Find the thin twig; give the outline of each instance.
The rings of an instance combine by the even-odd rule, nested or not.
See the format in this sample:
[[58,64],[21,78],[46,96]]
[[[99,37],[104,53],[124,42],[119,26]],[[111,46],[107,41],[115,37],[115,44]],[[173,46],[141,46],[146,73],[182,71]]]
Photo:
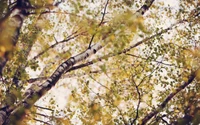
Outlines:
[[49,118],[53,116],[49,116],[44,114],[38,113],[37,112],[34,114],[38,115]]
[[106,11],[109,1],[110,0],[107,0],[106,4],[105,5],[102,17],[101,22],[100,21],[99,26],[101,26],[103,22],[105,17]]
[[42,106],[35,105],[33,106],[41,109],[49,110],[53,112],[55,111],[49,108],[42,107]]
[[139,87],[135,82],[133,78],[132,76],[132,81],[135,85],[136,90],[138,94],[138,100],[139,98],[136,110],[136,117],[132,120],[131,125],[133,125],[138,118],[139,116],[139,109],[141,101],[141,95],[138,87]]
[[[140,58],[144,60],[149,60],[147,58],[141,57],[133,54],[125,53],[125,55],[127,55],[135,57]],[[155,62],[168,66],[176,66],[173,64],[168,64],[161,61],[152,60]]]
[[[104,12],[103,13],[102,18],[98,26],[98,27],[101,26],[103,22],[105,17],[106,11],[107,5],[108,7],[109,0],[107,0],[106,4],[104,8]],[[90,48],[93,40],[96,34],[95,32],[92,36],[90,41],[89,44],[88,48]]]
[[176,90],[169,94],[163,102],[159,105],[157,109],[155,109],[146,115],[143,119],[141,125],[145,125],[152,117],[159,113],[160,110],[164,109],[168,102],[177,94],[191,83],[192,83],[196,76],[196,72],[192,72],[190,76],[189,77],[187,82],[185,82],[177,88],[176,89]]
[[35,118],[33,118],[33,120],[43,123],[47,125],[53,125],[49,123]]
[[110,92],[111,90],[109,88],[99,82],[94,78],[90,75],[88,76],[100,85],[105,88],[109,90]]
[[168,125],[170,125],[167,121],[162,118],[164,117],[160,117],[162,121]]
[[[53,45],[49,46],[48,48],[41,52],[30,60],[36,60],[39,56],[43,55],[46,52],[52,48],[53,48],[59,44],[67,42],[83,34],[83,33],[85,33],[85,32],[81,32],[82,33],[76,34],[77,33],[77,31],[68,36],[67,39],[63,40],[59,42],[56,42]],[[74,35],[75,33],[76,35]],[[73,36],[74,35],[74,36]]]

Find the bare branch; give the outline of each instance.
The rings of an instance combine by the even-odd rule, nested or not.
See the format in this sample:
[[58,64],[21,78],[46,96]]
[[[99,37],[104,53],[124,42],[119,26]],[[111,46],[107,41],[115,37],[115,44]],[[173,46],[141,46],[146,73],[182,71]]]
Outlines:
[[[158,62],[156,63],[162,64],[168,66],[176,66],[173,64],[164,63],[163,61],[159,61],[153,60],[153,62]],[[129,55],[130,56],[139,58],[145,60],[149,60],[147,58],[141,57],[133,54],[125,53],[125,55]]]
[[[133,125],[135,123],[139,116],[139,108],[141,101],[141,95],[138,87],[140,86],[136,84],[132,76],[132,82],[134,83],[136,90],[138,94],[138,102],[136,110],[136,117],[131,121],[131,125]],[[141,82],[142,82],[142,81],[141,80]]]
[[100,21],[99,26],[101,26],[103,22],[105,17],[106,11],[109,1],[110,0],[107,0],[106,4],[105,5],[104,10],[102,14],[103,14],[102,16],[101,23]]
[[54,112],[55,111],[49,108],[44,107],[36,105],[34,105],[34,107],[42,109],[47,110]]
[[51,116],[40,113],[35,112],[37,113],[34,114],[41,116],[49,118],[53,116]]
[[35,118],[33,118],[34,120],[42,123],[48,125],[53,125],[49,123]]

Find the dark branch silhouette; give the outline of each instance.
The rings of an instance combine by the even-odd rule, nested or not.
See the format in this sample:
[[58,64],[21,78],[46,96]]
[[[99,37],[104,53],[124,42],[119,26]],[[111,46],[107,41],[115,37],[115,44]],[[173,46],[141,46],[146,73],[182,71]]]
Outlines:
[[145,125],[150,119],[160,112],[160,110],[164,109],[168,102],[177,94],[186,87],[190,84],[192,83],[196,76],[196,72],[192,72],[189,77],[187,82],[185,82],[177,88],[176,89],[175,91],[169,94],[166,98],[158,107],[159,108],[157,108],[149,113],[142,119],[142,121],[141,125]]

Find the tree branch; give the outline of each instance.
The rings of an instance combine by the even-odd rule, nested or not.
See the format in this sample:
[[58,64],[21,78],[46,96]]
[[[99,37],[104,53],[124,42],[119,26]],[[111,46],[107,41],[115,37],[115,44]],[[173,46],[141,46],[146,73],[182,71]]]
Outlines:
[[190,84],[192,83],[196,76],[196,74],[197,70],[196,72],[192,72],[188,79],[188,81],[183,83],[182,85],[177,88],[176,89],[175,91],[168,95],[164,101],[158,106],[158,108],[152,111],[145,116],[142,121],[141,125],[145,125],[152,117],[159,113],[160,110],[164,109],[168,102],[178,93]]
[[[136,110],[136,114],[135,118],[131,121],[131,125],[133,125],[138,118],[139,116],[139,109],[141,101],[141,94],[139,90],[139,86],[140,84],[137,85],[135,82],[134,78],[132,76],[132,82],[134,83],[136,90],[138,94],[138,102]],[[141,82],[142,84],[142,81]]]
[[[32,57],[34,58],[30,60],[35,60],[46,52],[52,48],[53,48],[58,45],[62,43],[65,43],[83,34],[84,33],[86,32],[82,32],[78,34],[77,35],[76,33],[75,31],[74,33],[73,33],[67,37],[67,39],[57,42],[53,44],[43,51],[39,53],[39,54],[34,57]],[[75,34],[76,34],[76,35],[73,35]]]
[[138,13],[143,15],[150,7],[154,1],[155,0],[146,0],[145,3],[137,12]]
[[34,120],[42,123],[48,125],[53,125],[49,123],[35,118],[33,118]]
[[[4,44],[1,44],[0,46],[4,48],[5,50],[2,52],[2,49],[1,52],[5,54],[1,57],[0,58],[0,75],[2,75],[2,71],[4,67],[9,59],[10,53],[11,53],[13,48],[16,44],[18,40],[18,38],[20,34],[20,30],[22,26],[24,20],[28,15],[28,10],[30,6],[30,4],[28,1],[24,0],[18,0],[12,8],[11,11],[8,12],[8,15],[7,13],[5,17],[0,20],[0,34],[1,38],[0,39],[0,43],[6,43],[11,45],[13,47],[9,48]],[[10,30],[11,29],[13,30]]]
[[[133,54],[125,53],[125,55],[126,55],[138,58],[145,60],[148,60],[148,58],[141,57]],[[158,62],[156,63],[162,64],[168,66],[176,66],[173,64],[164,63],[163,61],[159,61],[153,60],[153,62]]]
[[[101,21],[98,26],[101,26],[104,20],[105,15],[106,13],[106,9],[108,5],[109,1],[110,0],[107,0],[106,5],[105,4],[103,15]],[[97,33],[94,33],[91,38],[88,48],[90,48],[93,40],[96,34]]]
[[158,33],[155,34],[140,41],[135,44],[134,44],[120,52],[112,54],[109,54],[96,59],[92,61],[86,62],[88,63],[78,65],[73,67],[70,69],[68,70],[70,71],[85,67],[93,64],[104,59],[108,59],[107,58],[122,54],[123,54],[140,45],[147,42],[152,39],[159,36],[164,33],[168,32],[170,30],[175,26],[182,23],[187,22],[187,20],[183,19],[185,20],[181,20],[174,24],[173,24],[169,27],[163,30]]

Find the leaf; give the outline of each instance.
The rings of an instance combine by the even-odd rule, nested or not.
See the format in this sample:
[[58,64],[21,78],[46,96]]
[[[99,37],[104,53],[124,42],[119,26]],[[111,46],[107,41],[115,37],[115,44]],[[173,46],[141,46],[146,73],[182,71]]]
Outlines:
[[187,77],[183,77],[183,81],[186,82],[188,81],[188,78]]
[[100,121],[101,120],[101,116],[100,113],[96,112],[94,115],[94,120],[96,121]]
[[92,109],[95,111],[99,110],[100,108],[100,107],[99,103],[96,103],[92,105]]
[[196,72],[196,80],[199,81],[200,81],[200,67]]
[[106,68],[106,65],[104,64],[100,66],[101,69],[105,74],[107,70]]
[[65,125],[71,125],[71,123],[69,119],[67,118],[58,118],[54,117],[54,118],[56,121],[56,122],[60,124],[61,123]]

